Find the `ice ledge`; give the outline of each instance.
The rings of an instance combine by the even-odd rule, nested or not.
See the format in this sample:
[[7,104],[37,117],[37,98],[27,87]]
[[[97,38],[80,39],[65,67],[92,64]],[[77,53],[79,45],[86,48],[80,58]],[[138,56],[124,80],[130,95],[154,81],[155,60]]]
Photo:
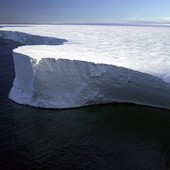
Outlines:
[[25,45],[60,45],[68,41],[65,39],[63,39],[51,37],[40,36],[28,34],[20,32],[14,31],[6,31],[0,30],[0,38],[2,38],[16,41],[17,42],[21,43]]
[[128,102],[145,105],[153,106],[170,109],[170,84],[166,83],[160,79],[151,75],[112,65],[100,64],[95,64],[91,62],[64,59],[44,58],[38,61],[24,54],[14,53],[14,60],[16,77],[9,95],[9,98],[18,103],[37,107],[48,108],[72,108],[95,104],[115,102]]

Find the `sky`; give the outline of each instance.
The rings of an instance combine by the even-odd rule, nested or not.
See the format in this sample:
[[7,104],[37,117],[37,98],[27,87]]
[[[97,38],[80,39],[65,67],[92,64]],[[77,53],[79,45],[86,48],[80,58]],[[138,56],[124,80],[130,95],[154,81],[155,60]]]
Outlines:
[[170,0],[0,0],[0,23],[111,23],[125,21],[161,21],[170,22]]

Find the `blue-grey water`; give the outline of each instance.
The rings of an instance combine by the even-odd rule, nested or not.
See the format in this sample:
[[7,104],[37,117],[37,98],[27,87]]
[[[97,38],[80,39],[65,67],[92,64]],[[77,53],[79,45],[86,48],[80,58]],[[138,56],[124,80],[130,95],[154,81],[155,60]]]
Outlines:
[[17,170],[34,169],[45,169],[49,170],[53,169],[57,170],[64,169],[74,169],[72,170],[83,169],[95,170],[102,169],[107,170],[111,169],[120,170],[127,169],[131,170],[135,169],[140,170],[159,170],[170,169],[170,111],[156,108],[127,104],[111,104],[87,107],[75,109],[55,110],[40,109],[19,105],[9,100],[8,95],[10,89],[14,78],[14,72],[12,56],[12,49],[19,45],[11,41],[0,40],[0,170],[17,169]]

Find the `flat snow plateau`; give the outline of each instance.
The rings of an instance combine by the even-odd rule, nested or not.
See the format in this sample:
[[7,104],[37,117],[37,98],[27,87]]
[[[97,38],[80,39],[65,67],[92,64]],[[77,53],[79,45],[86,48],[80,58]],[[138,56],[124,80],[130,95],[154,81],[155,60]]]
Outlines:
[[[140,104],[165,108],[170,109],[170,51],[169,47],[170,43],[170,27],[147,27],[113,26],[83,26],[65,25],[49,26],[40,26],[5,27],[0,29],[0,37],[17,41],[27,45],[18,48],[14,50],[14,63],[16,76],[9,97],[13,100],[18,103],[39,107],[50,108],[64,108],[79,107],[92,104],[115,102],[130,102]],[[44,45],[30,45],[32,44],[46,44]]]

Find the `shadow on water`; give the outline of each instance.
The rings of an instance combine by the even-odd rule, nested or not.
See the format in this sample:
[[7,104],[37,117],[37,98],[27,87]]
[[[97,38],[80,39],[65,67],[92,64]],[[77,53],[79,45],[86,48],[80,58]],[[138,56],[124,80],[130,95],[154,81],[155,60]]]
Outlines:
[[0,85],[0,140],[0,161],[1,169],[91,169],[150,169],[166,169],[170,168],[170,117],[170,111],[167,110],[129,104],[111,104],[87,107],[75,109],[59,110],[52,110],[40,109],[19,105],[14,103],[7,98],[14,76],[11,48],[14,48],[8,42],[0,40],[0,76],[1,80]]

